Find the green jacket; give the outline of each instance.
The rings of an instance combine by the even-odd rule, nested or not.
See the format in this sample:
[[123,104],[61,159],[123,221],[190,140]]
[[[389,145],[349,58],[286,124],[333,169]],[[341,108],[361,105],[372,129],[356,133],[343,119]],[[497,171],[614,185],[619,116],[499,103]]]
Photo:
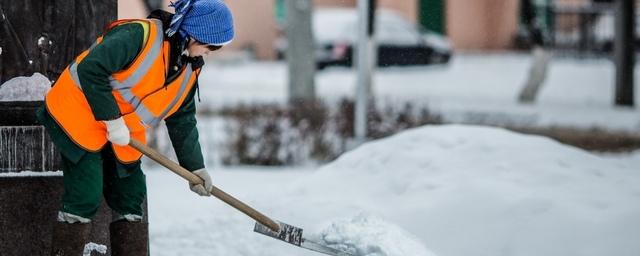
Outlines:
[[[137,56],[141,50],[144,36],[144,31],[142,25],[135,23],[119,25],[104,35],[102,43],[95,47],[78,66],[78,74],[84,94],[97,120],[112,120],[121,116],[120,112],[112,93],[112,89],[109,84],[109,76],[113,73],[126,68]],[[190,92],[184,102],[176,112],[165,119],[169,136],[180,164],[187,169],[191,171],[204,168],[204,162],[203,157],[198,139],[199,135],[196,126],[196,109],[194,96],[198,88],[197,83]],[[64,157],[75,163],[79,161],[87,152],[71,140],[44,107],[37,112],[38,121],[45,126],[53,142]],[[171,67],[183,65],[187,61],[197,61],[202,65],[202,59],[191,58],[181,55],[184,45],[180,45],[180,40],[170,39],[171,47],[170,61]],[[124,174],[124,170],[132,171],[139,168],[139,163],[127,165],[119,164],[118,172]],[[169,81],[175,78],[176,72],[170,72],[180,68],[171,68],[167,76]]]

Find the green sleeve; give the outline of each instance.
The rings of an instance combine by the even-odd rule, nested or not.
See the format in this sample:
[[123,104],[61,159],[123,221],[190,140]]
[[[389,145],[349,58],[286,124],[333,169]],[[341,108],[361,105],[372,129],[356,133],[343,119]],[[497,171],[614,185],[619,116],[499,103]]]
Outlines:
[[204,162],[200,144],[199,141],[199,134],[196,126],[197,122],[195,117],[196,111],[194,95],[195,95],[197,84],[195,85],[189,93],[180,108],[173,114],[165,119],[168,133],[180,165],[190,171],[193,171],[204,168]]
[[131,23],[133,24],[124,24],[116,27],[110,31],[103,37],[103,41],[94,48],[78,65],[77,69],[79,78],[83,92],[91,108],[96,120],[110,120],[115,119],[121,116],[118,106],[112,94],[112,88],[109,83],[109,78],[112,74],[124,69],[133,61],[141,50],[144,38],[144,30],[141,24]]

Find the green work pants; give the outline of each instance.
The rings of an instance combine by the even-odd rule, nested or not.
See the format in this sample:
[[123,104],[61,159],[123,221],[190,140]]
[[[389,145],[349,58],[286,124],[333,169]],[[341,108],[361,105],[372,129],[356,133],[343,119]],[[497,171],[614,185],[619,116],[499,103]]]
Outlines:
[[94,217],[101,203],[103,194],[109,207],[122,216],[130,214],[143,216],[143,204],[146,197],[146,181],[139,162],[131,166],[128,166],[126,176],[117,170],[123,168],[117,161],[109,143],[100,152],[87,152],[78,162],[74,162],[62,156],[63,162],[63,172],[64,190],[62,211],[90,219]]

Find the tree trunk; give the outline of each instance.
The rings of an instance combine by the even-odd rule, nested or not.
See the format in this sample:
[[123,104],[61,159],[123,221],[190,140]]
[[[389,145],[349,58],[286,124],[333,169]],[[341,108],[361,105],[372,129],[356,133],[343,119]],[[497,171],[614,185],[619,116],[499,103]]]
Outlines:
[[535,46],[533,50],[533,54],[532,64],[530,68],[527,80],[523,89],[520,93],[519,98],[519,102],[524,103],[533,103],[540,89],[546,78],[549,62],[551,58],[551,53],[546,51],[541,46]]
[[287,43],[286,57],[288,62],[289,80],[289,102],[311,100],[315,99],[315,87],[314,83],[315,69],[315,54],[312,27],[312,21],[311,17],[313,8],[311,0],[286,0],[286,14],[287,24],[285,30],[286,31]]

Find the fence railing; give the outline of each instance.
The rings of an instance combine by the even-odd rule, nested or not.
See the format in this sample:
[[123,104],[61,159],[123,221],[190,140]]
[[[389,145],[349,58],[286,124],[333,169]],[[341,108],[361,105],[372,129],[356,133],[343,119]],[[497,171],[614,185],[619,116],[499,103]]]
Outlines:
[[576,55],[579,57],[585,57],[592,56],[601,57],[610,56],[612,52],[615,32],[615,10],[613,4],[605,3],[593,3],[580,5],[555,4],[548,7],[550,18],[546,33],[548,36],[548,46],[553,49],[557,54],[564,55]]

